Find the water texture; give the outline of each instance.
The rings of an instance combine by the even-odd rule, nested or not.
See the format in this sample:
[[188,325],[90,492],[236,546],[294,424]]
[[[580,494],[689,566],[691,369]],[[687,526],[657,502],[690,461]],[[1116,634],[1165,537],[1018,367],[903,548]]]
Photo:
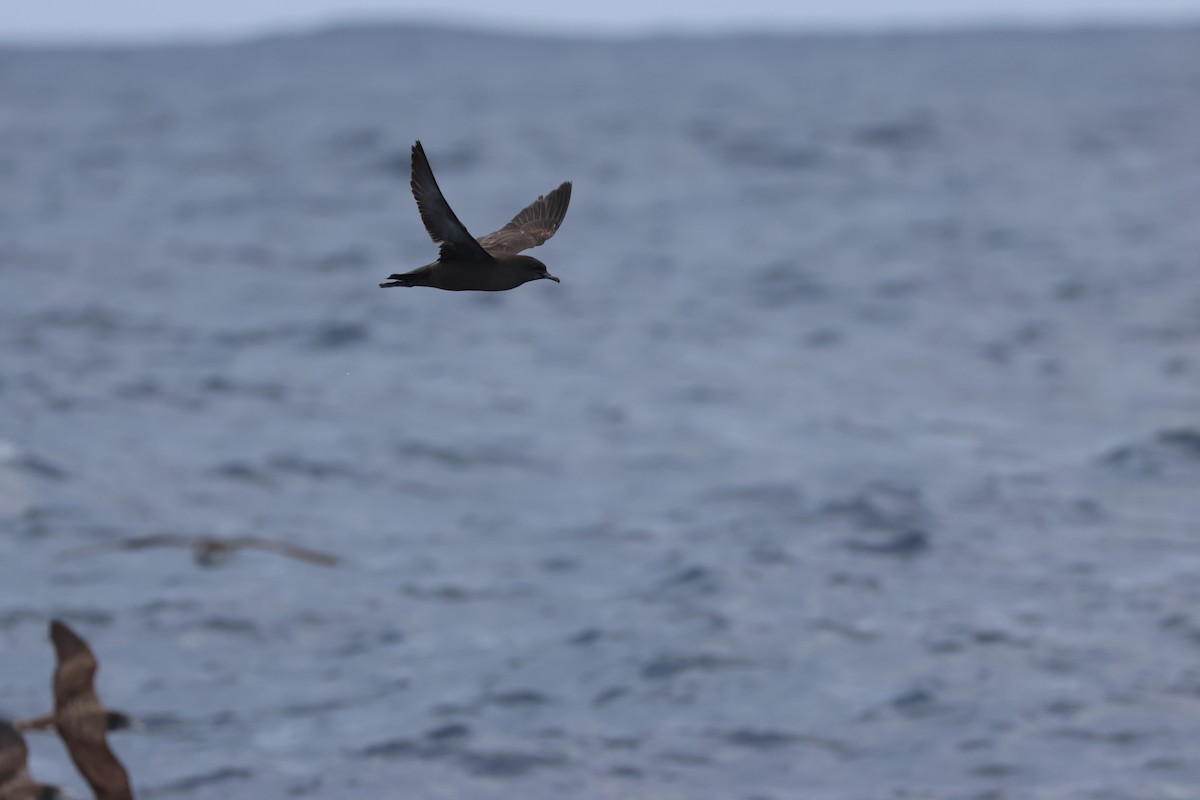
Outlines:
[[[49,617],[75,625],[101,655],[100,695],[143,719],[147,730],[112,738],[142,797],[758,800],[1195,799],[1200,767],[1200,29],[608,41],[525,39],[397,27],[344,29],[228,45],[128,49],[0,48],[0,715],[32,716],[49,706]],[[479,236],[564,179],[575,181],[573,204],[559,235],[536,252],[561,279],[494,295],[375,288],[387,274],[433,258],[408,189],[408,147],[419,136],[458,216]],[[58,559],[75,547],[159,532],[281,538],[343,556],[336,570],[249,551],[207,568],[175,548]],[[55,739],[31,735],[33,773],[87,794]]]

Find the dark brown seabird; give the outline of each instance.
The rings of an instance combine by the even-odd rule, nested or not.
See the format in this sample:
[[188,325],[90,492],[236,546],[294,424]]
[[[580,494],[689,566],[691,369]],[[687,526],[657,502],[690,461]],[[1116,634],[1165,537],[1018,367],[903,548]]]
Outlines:
[[56,652],[57,665],[52,684],[54,696],[54,726],[67,749],[77,769],[91,787],[97,800],[133,800],[127,772],[108,746],[106,736],[109,724],[109,712],[101,703],[94,689],[94,678],[99,663],[84,640],[60,620],[51,620],[50,636]]
[[227,538],[214,536],[190,536],[179,534],[164,533],[146,536],[126,538],[73,549],[61,554],[60,559],[80,558],[114,550],[136,550],[157,547],[178,547],[191,549],[196,563],[202,566],[216,566],[240,549],[256,549],[270,552],[324,566],[334,567],[341,561],[336,555],[298,546],[282,541],[248,536]]
[[56,800],[64,795],[58,787],[39,783],[30,776],[27,767],[28,749],[23,737],[14,726],[0,719],[0,800]]
[[502,228],[478,239],[474,238],[458,219],[440,191],[421,144],[418,140],[412,148],[411,188],[423,222],[432,240],[440,245],[439,260],[405,273],[392,274],[380,287],[407,286],[426,286],[454,291],[502,291],[512,289],[532,280],[547,279],[559,282],[537,258],[520,255],[521,251],[540,245],[552,237],[563,221],[570,199],[572,186],[569,181],[534,201]]

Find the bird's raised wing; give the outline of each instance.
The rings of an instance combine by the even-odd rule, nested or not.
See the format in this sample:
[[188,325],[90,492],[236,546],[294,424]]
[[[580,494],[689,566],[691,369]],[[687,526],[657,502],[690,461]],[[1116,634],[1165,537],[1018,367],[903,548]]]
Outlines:
[[479,244],[493,256],[514,255],[522,251],[542,244],[554,235],[564,219],[571,198],[572,184],[568,180],[547,195],[540,196],[502,228],[478,239]]
[[193,537],[177,534],[164,533],[137,537],[124,538],[71,549],[64,552],[57,557],[61,560],[65,560],[90,556],[105,552],[116,550],[136,550],[154,547],[191,547],[193,543]]
[[98,665],[97,660],[85,641],[62,621],[56,619],[51,622],[50,633],[56,654],[57,664],[53,681],[56,712],[68,703],[82,699],[95,700],[93,681]]
[[432,240],[440,245],[439,260],[484,260],[491,258],[458,219],[444,197],[436,181],[420,141],[416,141],[412,149],[411,189],[423,222]]
[[331,554],[298,546],[285,542],[255,537],[240,537],[230,541],[236,546],[264,550],[326,566],[336,566],[340,560],[338,556]]

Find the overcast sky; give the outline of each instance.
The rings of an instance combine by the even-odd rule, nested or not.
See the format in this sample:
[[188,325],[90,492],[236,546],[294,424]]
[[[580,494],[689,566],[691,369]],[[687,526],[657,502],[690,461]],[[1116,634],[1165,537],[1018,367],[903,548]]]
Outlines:
[[0,40],[84,39],[99,40],[229,37],[360,19],[414,19],[496,27],[536,28],[540,30],[612,33],[690,29],[710,30],[733,26],[748,28],[876,27],[984,24],[991,22],[1074,23],[1132,20],[1143,21],[1200,20],[1200,0],[613,0],[579,3],[564,0],[251,0],[0,0]]

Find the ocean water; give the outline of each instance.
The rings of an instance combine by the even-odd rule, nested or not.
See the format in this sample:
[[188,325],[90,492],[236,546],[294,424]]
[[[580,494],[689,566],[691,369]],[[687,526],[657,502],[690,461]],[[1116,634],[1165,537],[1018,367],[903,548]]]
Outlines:
[[[88,638],[101,659],[100,696],[142,719],[146,730],[112,737],[141,797],[759,800],[1195,799],[1200,771],[1200,29],[567,41],[398,27],[341,29],[216,46],[0,49],[0,715],[32,716],[50,705],[47,619],[62,616]],[[433,258],[407,187],[409,146],[419,137],[458,216],[480,236],[565,179],[574,180],[573,204],[558,235],[535,253],[561,278],[497,295],[375,288],[381,278]],[[176,548],[61,559],[71,548],[162,532],[280,538],[343,556],[334,570],[249,550],[208,568]],[[87,795],[57,740],[31,734],[33,773]]]

